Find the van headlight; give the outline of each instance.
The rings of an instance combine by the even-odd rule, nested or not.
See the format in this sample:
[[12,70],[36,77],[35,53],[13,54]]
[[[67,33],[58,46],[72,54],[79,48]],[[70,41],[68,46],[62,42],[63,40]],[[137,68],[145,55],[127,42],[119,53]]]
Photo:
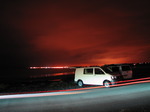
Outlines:
[[117,79],[117,76],[111,76],[111,79]]

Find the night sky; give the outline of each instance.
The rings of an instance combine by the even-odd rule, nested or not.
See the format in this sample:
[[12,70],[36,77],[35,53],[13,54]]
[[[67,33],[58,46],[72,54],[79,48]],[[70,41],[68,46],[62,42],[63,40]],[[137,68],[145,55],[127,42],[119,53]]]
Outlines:
[[115,63],[131,63],[146,62],[150,61],[150,0],[28,0],[3,0],[1,3],[0,13],[1,15],[0,23],[1,37],[0,41],[1,57],[1,66],[59,66],[90,65],[108,64]]

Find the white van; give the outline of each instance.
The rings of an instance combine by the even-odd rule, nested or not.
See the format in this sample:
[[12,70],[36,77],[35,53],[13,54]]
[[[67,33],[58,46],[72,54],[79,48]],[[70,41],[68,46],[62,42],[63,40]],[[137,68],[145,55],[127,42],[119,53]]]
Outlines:
[[131,67],[129,65],[125,64],[113,64],[111,65],[107,65],[106,64],[107,68],[111,69],[111,71],[115,73],[119,73],[122,77],[122,79],[131,79],[132,77],[132,73],[133,75]]
[[106,87],[111,87],[109,86],[116,83],[114,82],[118,79],[116,78],[120,75],[111,75],[110,73],[111,71],[107,69],[105,70],[100,67],[83,67],[81,68],[76,68],[75,74],[75,78],[74,80],[78,85],[79,86],[83,86],[84,84],[95,85],[104,85]]

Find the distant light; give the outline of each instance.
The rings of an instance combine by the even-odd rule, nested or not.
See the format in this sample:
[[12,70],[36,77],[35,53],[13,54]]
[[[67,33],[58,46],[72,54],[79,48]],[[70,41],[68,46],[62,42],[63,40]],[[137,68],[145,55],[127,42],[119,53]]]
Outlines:
[[66,66],[62,67],[51,67],[54,68],[70,68]]
[[53,68],[54,69],[58,69],[69,68],[68,66],[61,66],[63,67],[60,66],[58,67],[28,67],[31,69],[49,69]]

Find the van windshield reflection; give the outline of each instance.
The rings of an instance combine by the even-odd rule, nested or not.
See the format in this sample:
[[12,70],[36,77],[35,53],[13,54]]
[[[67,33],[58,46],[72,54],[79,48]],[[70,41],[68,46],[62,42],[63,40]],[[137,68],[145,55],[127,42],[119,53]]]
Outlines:
[[113,72],[110,68],[106,67],[100,67],[107,73],[113,73]]

